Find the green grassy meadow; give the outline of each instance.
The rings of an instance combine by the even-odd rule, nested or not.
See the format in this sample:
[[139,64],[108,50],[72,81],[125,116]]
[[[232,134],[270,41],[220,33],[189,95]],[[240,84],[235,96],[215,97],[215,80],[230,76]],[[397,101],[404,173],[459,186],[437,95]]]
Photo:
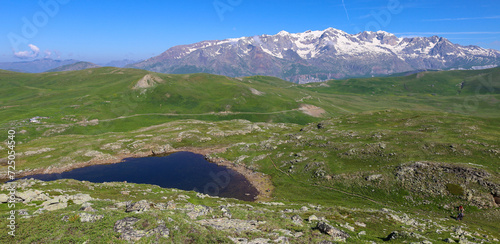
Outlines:
[[[350,231],[354,243],[381,242],[392,230],[405,230],[418,233],[437,243],[443,241],[458,224],[451,216],[455,215],[454,206],[465,205],[467,213],[463,226],[478,239],[499,240],[500,210],[493,197],[500,196],[500,68],[469,71],[442,71],[424,72],[407,76],[350,79],[298,85],[272,77],[258,76],[234,78],[208,74],[179,75],[154,73],[143,70],[104,67],[77,71],[28,74],[0,70],[0,127],[4,133],[0,169],[2,176],[7,172],[7,129],[16,130],[16,170],[26,171],[64,167],[76,164],[102,160],[118,160],[125,155],[145,155],[162,149],[197,148],[227,148],[224,152],[209,154],[269,176],[274,187],[272,200],[297,208],[310,204],[323,206],[323,210],[314,212],[339,225],[361,221],[366,223],[365,236]],[[59,241],[74,243],[97,238],[103,242],[119,242],[117,234],[108,228],[113,222],[127,215],[106,208],[105,203],[96,201],[95,205],[103,204],[102,213],[113,216],[97,225],[57,222],[61,215],[77,212],[77,206],[43,214],[58,224],[57,238],[46,236],[47,226],[32,227],[32,221],[41,221],[42,215],[29,219],[23,219],[20,225],[34,230],[40,238],[25,233],[26,242],[48,243]],[[292,229],[306,234],[297,244],[328,239],[310,225],[299,227],[279,221],[278,213],[282,208],[249,203],[257,208],[264,208],[274,212],[265,218],[267,229]],[[49,191],[52,187],[74,189],[87,192],[96,198],[126,201],[128,197],[116,193],[126,185],[114,186],[113,190],[90,191],[75,181],[62,180],[39,188]],[[226,235],[219,233],[210,237],[210,229],[192,227],[193,233],[183,230],[174,233],[175,243],[229,242]],[[421,221],[439,222],[441,226],[429,224],[423,226],[395,221],[379,209],[388,209]],[[191,197],[189,202],[217,207],[219,203],[213,199],[197,199],[194,192],[185,192]],[[259,215],[237,207],[235,215],[243,219],[260,219]],[[153,212],[163,218],[170,216],[185,226],[182,213]],[[319,107],[320,114],[312,116],[302,109],[304,105]],[[146,81],[147,87],[137,88],[136,83],[147,75],[155,77]],[[139,195],[154,202],[162,202],[161,197]],[[48,117],[35,124],[28,120],[35,116]],[[260,235],[245,232],[244,237],[251,239]],[[73,239],[63,239],[70,232],[76,235]],[[150,188],[129,183],[126,187]],[[313,212],[300,213],[304,219]],[[165,190],[171,199],[173,192]],[[236,200],[222,200],[243,204]],[[412,237],[400,241],[411,242]],[[6,222],[3,214],[0,223]]]

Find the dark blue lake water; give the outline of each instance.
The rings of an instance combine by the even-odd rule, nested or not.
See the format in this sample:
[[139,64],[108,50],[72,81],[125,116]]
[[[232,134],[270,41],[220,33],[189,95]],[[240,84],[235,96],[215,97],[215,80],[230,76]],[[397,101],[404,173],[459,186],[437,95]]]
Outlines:
[[31,175],[23,178],[33,178],[45,181],[61,179],[73,179],[83,181],[83,180],[97,183],[108,182],[121,182],[126,181],[130,183],[134,183],[151,184],[166,188],[175,188],[185,190],[191,190],[215,196],[236,198],[242,200],[249,201],[253,201],[258,192],[249,182],[244,176],[231,169],[211,163],[205,160],[203,155],[187,152],[177,152],[166,156],[160,157],[128,158],[120,163],[105,165],[95,165],[76,169],[62,173]]

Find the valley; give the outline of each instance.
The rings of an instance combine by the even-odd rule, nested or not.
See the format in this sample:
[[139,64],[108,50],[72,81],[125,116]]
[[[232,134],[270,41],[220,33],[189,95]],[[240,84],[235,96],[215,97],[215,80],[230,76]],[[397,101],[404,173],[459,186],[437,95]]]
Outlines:
[[[202,73],[192,74],[164,74],[143,70],[103,67],[82,70],[31,74],[0,70],[0,126],[3,131],[16,130],[16,176],[60,172],[91,165],[117,163],[127,157],[143,157],[181,151],[199,152],[209,161],[230,167],[247,176],[263,197],[254,202],[214,197],[199,193],[124,182],[94,183],[64,179],[46,183],[30,179],[2,184],[2,194],[11,185],[18,185],[17,206],[26,212],[20,219],[18,234],[25,237],[24,242],[83,242],[94,239],[100,242],[126,243],[129,239],[142,243],[158,242],[199,243],[207,242],[258,243],[318,243],[322,241],[345,241],[349,243],[379,243],[390,239],[396,242],[435,243],[455,241],[465,243],[498,242],[500,183],[500,146],[499,142],[500,68],[480,70],[426,71],[404,76],[342,79],[308,84],[296,84],[269,76],[229,77]],[[458,205],[464,205],[467,211],[463,223],[454,219]],[[0,177],[7,179],[7,158],[1,161]],[[2,217],[0,230],[7,232],[7,216]],[[0,236],[0,242],[8,243],[8,236]],[[44,232],[55,227],[56,231],[50,235]],[[1,210],[7,210],[7,204],[0,204]]]

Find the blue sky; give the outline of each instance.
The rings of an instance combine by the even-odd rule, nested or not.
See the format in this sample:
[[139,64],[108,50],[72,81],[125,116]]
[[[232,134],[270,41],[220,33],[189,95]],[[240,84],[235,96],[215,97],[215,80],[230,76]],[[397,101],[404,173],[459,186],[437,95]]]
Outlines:
[[282,30],[294,33],[309,30],[321,30],[331,27],[343,30],[351,34],[367,30],[383,30],[401,36],[442,36],[462,45],[476,45],[487,48],[500,49],[500,1],[492,0],[439,0],[343,0],[321,1],[273,0],[187,0],[179,1],[81,0],[1,0],[0,20],[0,61],[20,61],[46,57],[57,59],[75,59],[103,63],[113,60],[128,59],[145,59],[159,54],[173,46],[207,40],[219,40],[229,38],[267,34],[275,34]]

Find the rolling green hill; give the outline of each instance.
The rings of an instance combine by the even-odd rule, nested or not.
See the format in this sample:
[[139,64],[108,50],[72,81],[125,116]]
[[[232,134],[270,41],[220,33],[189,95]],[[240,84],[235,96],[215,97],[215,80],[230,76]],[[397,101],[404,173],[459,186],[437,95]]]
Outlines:
[[[0,71],[0,122],[2,129],[15,121],[21,123],[34,116],[50,117],[43,122],[54,124],[65,124],[69,121],[80,122],[97,119],[120,132],[158,123],[185,118],[191,118],[215,121],[239,118],[257,121],[289,122],[303,124],[319,120],[299,110],[305,104],[316,106],[324,110],[323,117],[393,108],[459,113],[487,117],[497,117],[500,82],[498,78],[499,68],[479,71],[462,71],[426,72],[403,77],[397,77],[339,80],[305,85],[296,85],[273,77],[257,76],[238,79],[206,74],[175,75],[154,73],[142,70],[113,68],[107,67],[79,71],[30,74]],[[76,129],[73,133],[92,133],[92,129],[81,132]],[[144,87],[137,85],[142,80]]]
[[[304,233],[295,242],[307,243],[326,239],[311,222],[299,226],[279,219],[285,214],[296,213],[304,220],[314,212],[350,234],[348,242],[363,243],[385,239],[393,230],[409,232],[398,241],[423,241],[422,235],[435,243],[446,239],[497,240],[500,217],[495,199],[500,199],[500,129],[500,68],[472,71],[444,71],[426,72],[399,77],[338,80],[300,85],[265,76],[235,78],[206,74],[175,75],[154,73],[142,70],[104,67],[86,70],[35,74],[0,71],[0,126],[2,130],[15,129],[18,155],[15,167],[19,174],[82,166],[90,164],[116,162],[125,157],[144,156],[176,150],[203,151],[208,158],[228,160],[229,164],[269,176],[273,189],[269,200],[286,203],[283,207],[252,203],[255,208],[270,215],[252,213],[241,201],[229,200],[238,218],[264,220],[267,224],[260,230],[265,233],[279,228]],[[130,188],[141,189],[151,187],[118,183],[114,185],[59,181],[49,185],[36,186],[50,192],[65,185],[75,191],[89,193],[94,197],[124,201],[130,198],[119,191]],[[80,242],[91,238],[103,238],[108,241],[117,240],[105,225],[82,227],[78,221],[69,223],[80,234],[69,242]],[[126,216],[104,201],[94,200],[108,224]],[[201,198],[192,192],[180,192],[190,196],[189,203],[219,207],[219,199]],[[466,224],[460,226],[449,216],[455,214],[453,206],[465,205],[467,210]],[[74,205],[54,212],[45,213],[44,218],[61,219],[60,215],[73,215],[78,208]],[[181,220],[186,214],[177,208],[176,212],[149,212],[144,215],[155,219],[149,213]],[[228,241],[224,234],[214,230],[192,227],[204,238],[211,240],[210,233],[215,232],[220,240]],[[166,202],[159,196],[140,191],[132,200],[148,199],[157,203]],[[43,227],[33,227],[44,239],[29,239],[33,242],[46,240],[55,242],[60,239],[43,234]],[[7,162],[3,153],[0,162],[0,173],[5,177]],[[366,222],[368,226],[356,225],[356,232],[344,224]],[[259,234],[243,232],[242,237],[252,239]],[[58,238],[63,238],[67,224],[57,222],[63,230]],[[183,229],[177,235],[188,235],[191,230]],[[179,194],[168,190],[169,200]],[[35,212],[37,203],[26,208]],[[301,206],[309,206],[310,210],[298,210]],[[96,237],[96,232],[107,233],[100,237]],[[199,226],[187,220],[186,225]],[[1,218],[2,227],[7,219]]]
[[398,95],[431,94],[437,96],[469,95],[484,94],[500,94],[500,68],[483,70],[439,71],[426,71],[406,76],[369,78],[359,79],[335,80],[326,82],[329,86],[328,88],[322,87],[314,90],[319,92],[343,94],[348,93],[371,95]]

